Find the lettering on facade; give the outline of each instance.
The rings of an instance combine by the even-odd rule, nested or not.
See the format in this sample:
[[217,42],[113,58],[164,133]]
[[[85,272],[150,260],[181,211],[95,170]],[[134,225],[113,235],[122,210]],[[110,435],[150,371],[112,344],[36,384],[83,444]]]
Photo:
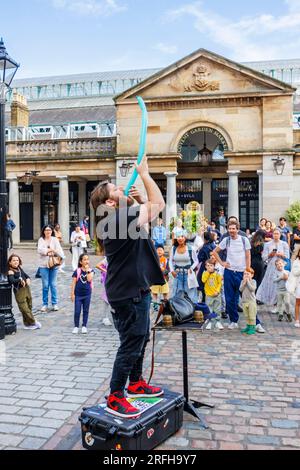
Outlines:
[[185,143],[188,138],[193,135],[198,133],[202,133],[211,134],[217,137],[222,144],[225,152],[226,151],[228,150],[228,146],[226,141],[222,134],[215,129],[213,128],[207,127],[203,126],[205,127],[197,127],[193,129],[190,130],[183,135],[179,142],[178,147],[178,152],[181,153],[182,149],[182,147]]

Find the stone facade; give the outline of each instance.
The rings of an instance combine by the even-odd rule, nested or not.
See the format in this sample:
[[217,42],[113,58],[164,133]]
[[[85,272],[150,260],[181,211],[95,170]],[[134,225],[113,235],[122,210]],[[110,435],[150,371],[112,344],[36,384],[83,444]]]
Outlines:
[[[133,155],[137,153],[139,141],[140,111],[135,99],[137,93],[144,98],[148,109],[149,121],[147,152],[150,157],[168,156],[173,160],[180,178],[180,164],[178,148],[180,140],[186,132],[200,126],[206,126],[214,129],[221,133],[227,143],[228,149],[224,154],[228,161],[222,170],[224,178],[228,169],[231,175],[238,170],[240,176],[257,176],[257,170],[263,170],[262,199],[263,214],[274,221],[284,213],[289,204],[296,198],[293,189],[293,177],[294,165],[292,116],[294,88],[204,50],[200,50],[144,81],[116,98],[118,130],[119,138],[117,149],[118,154]],[[286,163],[283,176],[276,176],[272,159],[277,155],[284,156]],[[198,166],[196,170],[197,178],[216,178],[216,169]],[[191,165],[190,171],[185,170],[185,178],[195,178],[195,167]],[[237,184],[231,185],[231,197],[238,200]],[[238,203],[233,200],[228,203],[238,215]]]

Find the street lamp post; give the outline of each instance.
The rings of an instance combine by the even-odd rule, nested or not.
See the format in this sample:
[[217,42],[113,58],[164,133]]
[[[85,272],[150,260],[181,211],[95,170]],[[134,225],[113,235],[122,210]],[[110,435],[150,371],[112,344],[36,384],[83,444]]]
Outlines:
[[5,110],[6,94],[10,87],[12,81],[19,66],[7,53],[2,37],[0,40],[0,315],[5,315],[5,334],[11,334],[16,332],[16,323],[12,311],[12,298],[11,287],[8,282],[6,274],[7,272],[7,251],[8,245],[7,234],[5,228],[7,220],[8,206],[8,197],[6,175],[6,158],[5,135]]

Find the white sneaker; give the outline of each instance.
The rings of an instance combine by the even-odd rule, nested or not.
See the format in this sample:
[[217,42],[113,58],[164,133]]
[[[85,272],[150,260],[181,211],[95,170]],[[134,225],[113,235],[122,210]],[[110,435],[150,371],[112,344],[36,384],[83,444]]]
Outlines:
[[47,312],[48,311],[48,307],[45,305],[43,305],[40,310],[42,312]]
[[109,321],[109,317],[108,319],[107,317],[103,319],[102,323],[106,326],[111,326],[112,324],[110,320]]
[[237,329],[238,327],[238,323],[232,322],[231,322],[228,327],[228,329],[233,330],[233,329]]
[[78,327],[74,327],[72,333],[73,334],[78,334],[79,328]]
[[219,321],[217,321],[215,326],[217,330],[218,329],[219,330],[223,330],[224,328],[221,322]]
[[39,326],[36,324],[32,324],[34,325],[26,326],[24,324],[24,329],[27,330],[32,330],[39,329]]
[[52,310],[54,311],[58,311],[59,309],[57,305],[53,305]]
[[300,328],[300,322],[298,321],[296,321],[294,325],[296,328]]
[[206,329],[209,330],[213,329],[212,328],[212,323],[210,322],[208,322],[207,326],[206,324]]
[[272,309],[271,312],[273,314],[274,314],[278,313],[278,309],[276,307]]
[[265,329],[263,328],[261,324],[257,324],[256,327],[256,332],[259,333],[265,333]]
[[87,334],[87,328],[83,326],[81,331],[83,335],[84,334]]

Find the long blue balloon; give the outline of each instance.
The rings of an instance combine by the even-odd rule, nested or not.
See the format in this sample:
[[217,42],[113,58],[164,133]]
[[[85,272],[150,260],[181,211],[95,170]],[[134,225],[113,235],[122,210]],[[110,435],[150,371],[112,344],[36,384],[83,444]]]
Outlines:
[[[143,100],[140,96],[136,96],[137,100],[140,107],[142,111],[142,122],[140,134],[140,139],[139,150],[137,160],[137,164],[140,164],[143,158],[145,153],[146,141],[148,121],[148,116],[146,106]],[[126,187],[124,192],[126,196],[128,196],[131,186],[135,184],[138,174],[135,168],[133,172],[133,173]]]

